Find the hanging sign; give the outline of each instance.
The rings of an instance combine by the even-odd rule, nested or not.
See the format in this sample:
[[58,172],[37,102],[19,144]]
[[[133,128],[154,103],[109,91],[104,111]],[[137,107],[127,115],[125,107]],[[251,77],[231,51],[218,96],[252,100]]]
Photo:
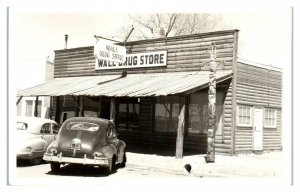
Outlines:
[[101,41],[100,41],[96,43],[94,47],[94,54],[97,60],[102,60],[108,62],[120,62],[122,63],[126,61],[126,48],[123,46],[116,45],[109,42]]
[[127,54],[126,57],[125,62],[116,62],[109,60],[105,60],[96,58],[95,69],[98,70],[116,69],[129,68],[134,68],[153,67],[166,66],[167,64],[167,51],[158,51],[156,52],[139,53],[133,54]]

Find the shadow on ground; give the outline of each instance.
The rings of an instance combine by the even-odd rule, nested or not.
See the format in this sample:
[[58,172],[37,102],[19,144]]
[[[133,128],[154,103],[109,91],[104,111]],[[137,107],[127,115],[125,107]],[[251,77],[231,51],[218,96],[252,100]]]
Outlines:
[[28,167],[37,166],[41,164],[46,164],[48,163],[42,160],[40,164],[34,165],[33,165],[28,161],[30,160],[18,159],[17,159],[16,163],[17,167]]
[[88,177],[106,177],[112,174],[114,174],[119,170],[117,169],[116,171],[109,174],[105,168],[101,167],[96,167],[83,165],[77,164],[70,164],[63,166],[58,170],[60,171],[54,172],[50,171],[45,174],[51,175],[70,176],[78,176],[83,177],[81,176]]

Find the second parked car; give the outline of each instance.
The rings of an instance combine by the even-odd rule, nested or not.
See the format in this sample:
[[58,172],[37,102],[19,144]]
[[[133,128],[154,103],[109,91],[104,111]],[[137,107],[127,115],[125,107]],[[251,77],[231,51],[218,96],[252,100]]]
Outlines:
[[16,153],[17,159],[23,159],[28,160],[32,164],[38,164],[41,162],[43,155],[46,151],[48,145],[54,141],[58,132],[59,128],[58,124],[55,121],[48,119],[33,117],[17,117],[16,128],[17,126],[17,136],[16,140],[17,146],[17,151]]

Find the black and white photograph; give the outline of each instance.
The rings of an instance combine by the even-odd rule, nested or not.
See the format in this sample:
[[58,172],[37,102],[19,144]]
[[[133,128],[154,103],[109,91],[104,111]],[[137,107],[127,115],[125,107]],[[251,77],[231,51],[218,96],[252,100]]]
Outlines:
[[294,149],[295,129],[293,122],[293,75],[297,76],[294,68],[294,5],[277,2],[273,4],[255,3],[237,4],[188,1],[184,2],[118,1],[70,1],[9,3],[4,6],[6,33],[5,47],[6,97],[6,124],[3,136],[7,151],[5,173],[5,190],[10,191],[80,191],[85,190],[112,191],[295,191]]

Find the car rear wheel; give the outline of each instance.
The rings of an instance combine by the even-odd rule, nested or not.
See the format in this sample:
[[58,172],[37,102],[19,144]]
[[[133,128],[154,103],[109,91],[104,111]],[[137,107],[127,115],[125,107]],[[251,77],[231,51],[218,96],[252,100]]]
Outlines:
[[51,162],[50,165],[52,173],[53,172],[57,172],[60,168],[60,163],[55,162]]
[[124,152],[123,159],[120,165],[120,167],[124,168],[126,166],[127,158],[125,150]]
[[116,169],[116,158],[117,157],[113,156],[112,160],[109,166],[108,165],[107,171],[109,174],[114,172]]

